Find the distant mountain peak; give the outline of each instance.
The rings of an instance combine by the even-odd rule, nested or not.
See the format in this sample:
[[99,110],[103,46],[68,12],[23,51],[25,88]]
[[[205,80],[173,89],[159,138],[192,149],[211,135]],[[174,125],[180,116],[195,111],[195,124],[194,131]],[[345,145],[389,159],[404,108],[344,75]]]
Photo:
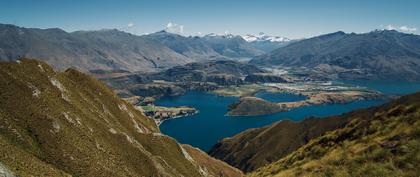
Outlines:
[[261,32],[257,34],[259,35],[255,35],[249,34],[241,36],[245,41],[250,42],[261,41],[278,42],[288,42],[291,40],[285,37],[273,36],[267,35],[266,33],[262,32]]

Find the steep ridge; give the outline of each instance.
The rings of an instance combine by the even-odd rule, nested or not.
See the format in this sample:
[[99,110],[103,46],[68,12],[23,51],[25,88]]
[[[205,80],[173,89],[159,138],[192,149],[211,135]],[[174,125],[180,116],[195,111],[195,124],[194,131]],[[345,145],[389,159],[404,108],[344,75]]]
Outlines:
[[72,67],[85,71],[89,70],[102,69],[108,70],[121,69],[131,71],[154,71],[179,65],[183,65],[193,60],[184,56],[161,44],[143,37],[134,35],[117,30],[84,31],[80,31],[69,33],[57,28],[46,29],[26,28],[10,25],[0,24],[0,61],[14,61],[20,57],[39,58],[51,65],[55,68],[63,70],[67,68]]
[[260,128],[250,129],[240,133],[230,138],[226,138],[214,145],[209,152],[210,155],[214,157],[222,160],[240,169],[245,172],[250,172],[258,168],[276,161],[294,151],[300,147],[306,144],[309,140],[319,136],[327,131],[334,130],[342,126],[350,120],[349,116],[341,118],[337,117],[322,118],[308,118],[300,122],[295,122],[288,120],[283,120],[268,126]]
[[391,30],[378,30],[367,33],[359,34],[352,33],[348,34],[342,32],[338,32],[319,36],[295,42],[291,44],[273,51],[267,54],[253,58],[250,63],[269,66],[306,67],[330,75],[337,75],[338,78],[346,78],[351,79],[355,78],[372,79],[420,80],[420,35],[402,33]]
[[352,116],[352,120],[345,127],[327,133],[322,136],[315,138],[305,145],[297,150],[276,162],[261,168],[248,175],[257,177],[272,176],[280,177],[283,176],[418,176],[420,172],[420,93],[405,96],[397,100],[379,107],[372,108],[355,112]]
[[208,156],[203,152],[185,145],[178,144],[174,139],[161,134],[154,121],[146,117],[132,106],[119,98],[108,88],[98,81],[73,69],[69,69],[64,72],[56,72],[45,63],[34,60],[24,59],[17,62],[0,62],[0,148],[0,165],[15,175],[22,176],[164,176],[242,176],[240,171]]

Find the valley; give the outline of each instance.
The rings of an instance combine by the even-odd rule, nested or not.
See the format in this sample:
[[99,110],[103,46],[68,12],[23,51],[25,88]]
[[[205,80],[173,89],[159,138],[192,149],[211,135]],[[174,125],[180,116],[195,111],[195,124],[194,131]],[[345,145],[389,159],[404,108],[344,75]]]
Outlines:
[[167,28],[153,33],[133,34],[124,29],[106,29],[68,32],[59,28],[30,28],[0,23],[0,147],[0,176],[134,176],[183,177],[304,176],[419,176],[419,124],[420,58],[420,35],[384,29],[361,33],[347,33],[340,31],[302,39],[292,39],[260,33],[256,35],[249,34],[215,33],[191,35],[183,35],[183,25],[168,23]]

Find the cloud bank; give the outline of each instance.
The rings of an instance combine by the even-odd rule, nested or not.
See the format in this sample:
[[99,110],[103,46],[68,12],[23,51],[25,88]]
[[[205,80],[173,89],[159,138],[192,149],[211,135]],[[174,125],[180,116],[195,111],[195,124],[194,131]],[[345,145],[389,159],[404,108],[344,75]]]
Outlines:
[[127,27],[130,28],[134,27],[134,23],[131,22],[127,24]]
[[413,33],[417,31],[417,28],[405,26],[404,25],[402,26],[394,25],[390,24],[386,26],[386,29],[389,30],[397,30],[397,31],[409,33]]
[[179,34],[183,34],[184,30],[184,26],[182,25],[181,25],[175,23],[169,22],[166,27],[165,31],[172,33]]

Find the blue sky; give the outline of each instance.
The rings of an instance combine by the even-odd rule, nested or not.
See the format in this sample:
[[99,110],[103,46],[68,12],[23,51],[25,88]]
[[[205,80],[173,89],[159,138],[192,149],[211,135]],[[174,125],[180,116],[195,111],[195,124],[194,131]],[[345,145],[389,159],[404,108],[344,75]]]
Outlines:
[[0,0],[0,23],[14,24],[19,26],[45,28],[58,27],[67,31],[86,30],[95,30],[107,28],[115,28],[138,34],[142,34],[154,32],[164,29],[168,23],[172,21],[171,29],[180,31],[180,25],[184,26],[182,32],[186,35],[195,35],[199,32],[204,33],[224,33],[228,31],[235,34],[256,34],[260,32],[292,38],[299,38],[308,37],[340,30],[347,32],[367,32],[375,29],[388,28],[395,28],[406,32],[419,34],[420,26],[420,0],[338,0],[334,1],[318,0],[262,0],[256,1],[240,0],[196,0],[192,1],[182,0],[155,0],[151,1],[137,0],[32,0]]

